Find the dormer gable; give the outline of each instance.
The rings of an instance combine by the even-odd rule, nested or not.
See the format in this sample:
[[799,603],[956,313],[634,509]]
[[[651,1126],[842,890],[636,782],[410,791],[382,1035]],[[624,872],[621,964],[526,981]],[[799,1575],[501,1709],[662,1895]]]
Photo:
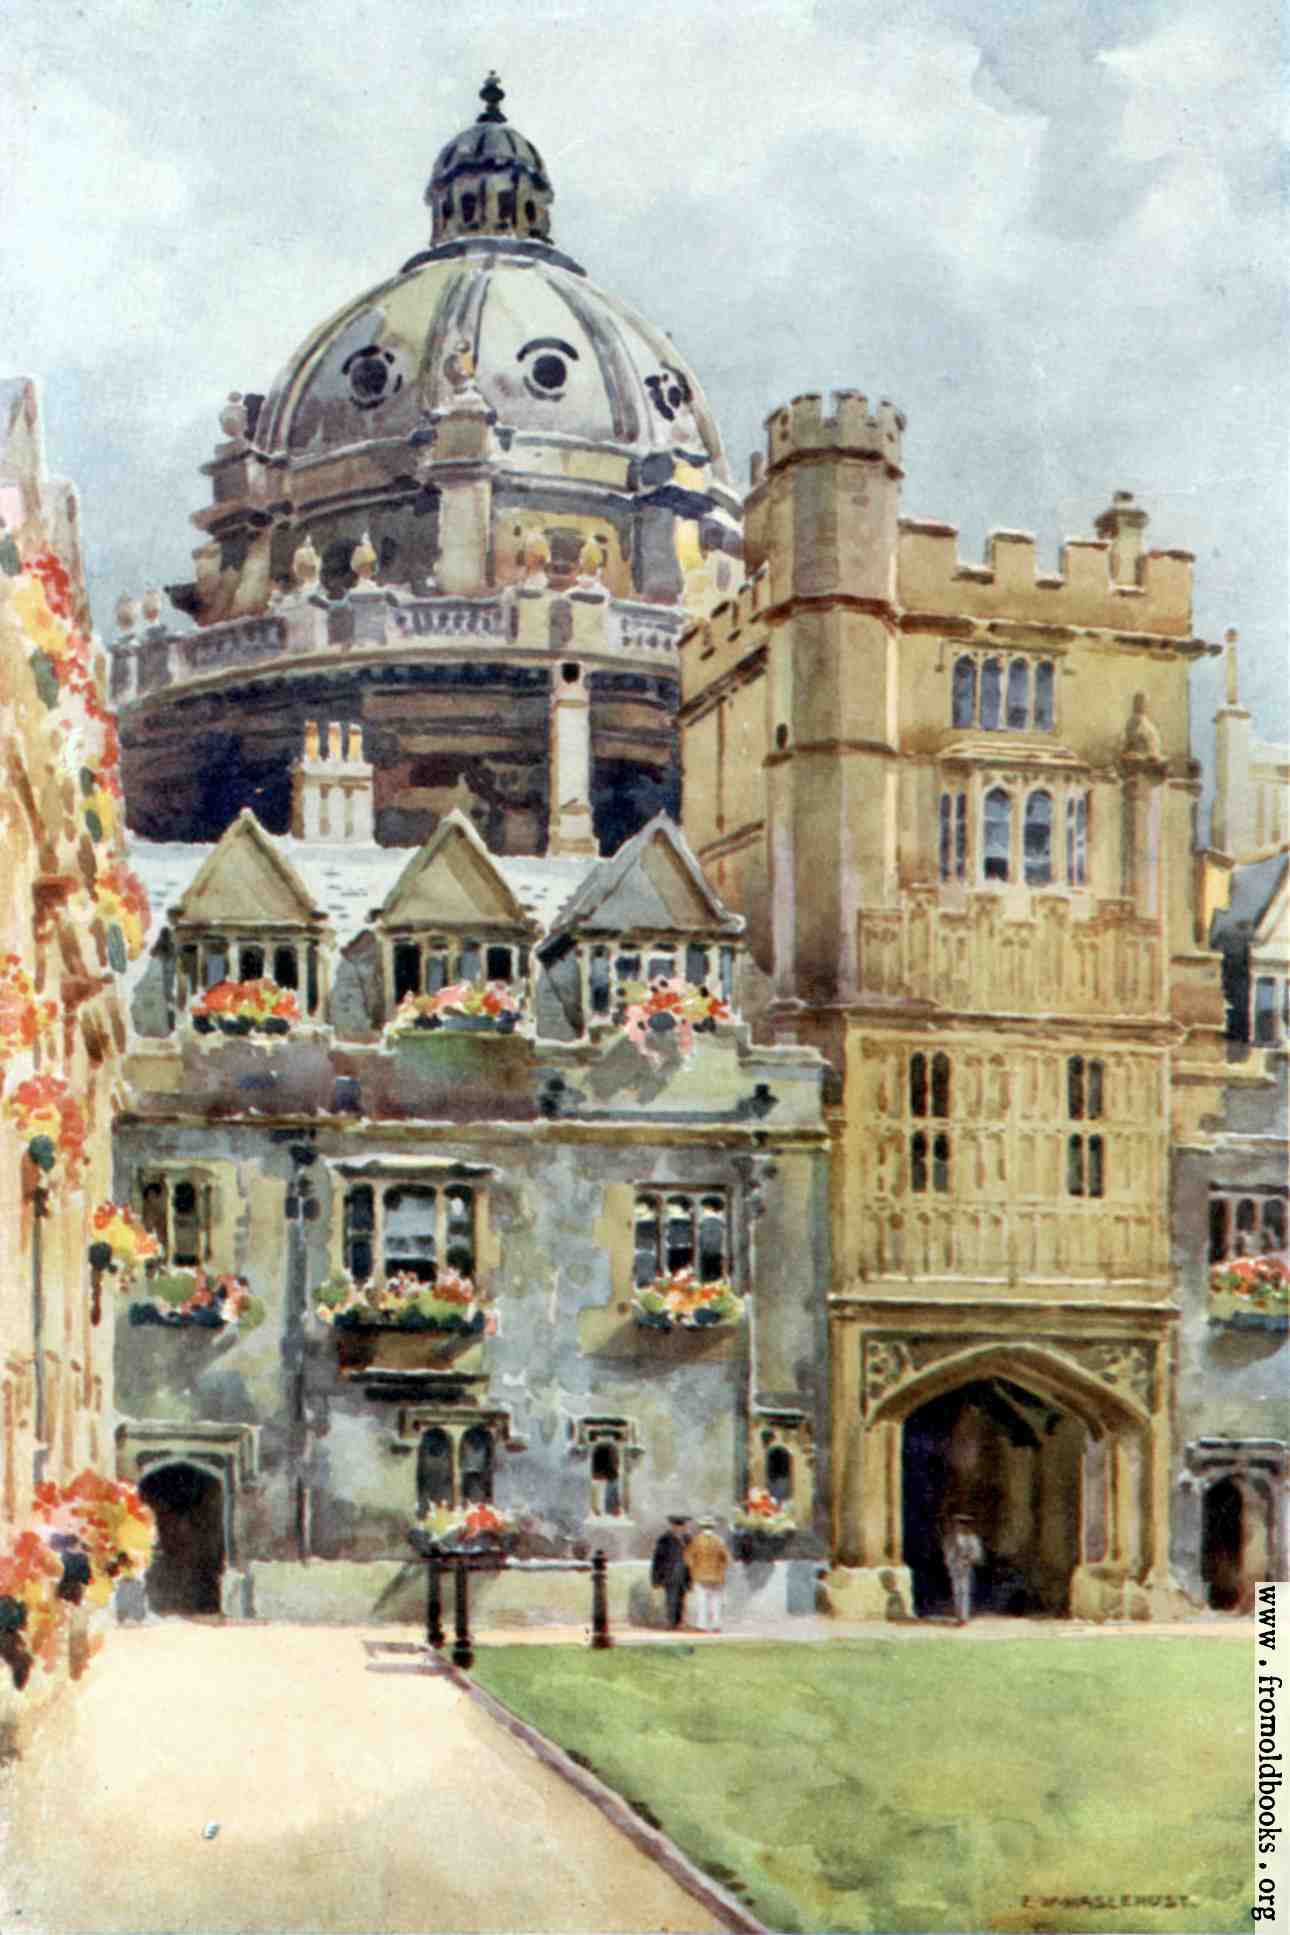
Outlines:
[[378,918],[387,930],[425,929],[497,931],[532,934],[534,924],[498,868],[477,830],[461,812],[454,809],[410,860],[382,904]]
[[246,929],[318,926],[326,919],[306,884],[248,808],[243,810],[212,849],[171,914],[176,927],[231,926]]
[[551,943],[561,936],[699,936],[733,938],[743,932],[743,919],[729,911],[711,887],[677,827],[666,814],[659,814],[610,858],[593,868],[552,928]]

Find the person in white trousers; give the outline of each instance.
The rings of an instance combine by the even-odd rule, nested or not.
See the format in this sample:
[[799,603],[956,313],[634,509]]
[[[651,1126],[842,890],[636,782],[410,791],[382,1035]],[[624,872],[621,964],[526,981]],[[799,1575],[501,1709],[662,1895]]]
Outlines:
[[698,1529],[686,1548],[685,1556],[695,1595],[697,1630],[717,1633],[721,1628],[723,1591],[729,1561],[729,1552],[716,1531],[714,1518],[700,1519]]
[[953,1518],[942,1542],[942,1553],[952,1586],[955,1614],[958,1624],[966,1625],[970,1619],[974,1568],[984,1561],[984,1548],[973,1528],[973,1521],[966,1515],[959,1514]]

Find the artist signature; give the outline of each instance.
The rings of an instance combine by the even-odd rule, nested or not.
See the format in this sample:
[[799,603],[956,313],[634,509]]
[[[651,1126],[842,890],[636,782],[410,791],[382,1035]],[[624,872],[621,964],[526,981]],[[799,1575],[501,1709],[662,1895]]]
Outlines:
[[1019,1904],[1024,1908],[1080,1908],[1096,1910],[1112,1910],[1127,1907],[1146,1907],[1164,1909],[1177,1909],[1201,1905],[1199,1898],[1185,1894],[1169,1893],[1142,1894],[1125,1892],[1118,1894],[1024,1895]]

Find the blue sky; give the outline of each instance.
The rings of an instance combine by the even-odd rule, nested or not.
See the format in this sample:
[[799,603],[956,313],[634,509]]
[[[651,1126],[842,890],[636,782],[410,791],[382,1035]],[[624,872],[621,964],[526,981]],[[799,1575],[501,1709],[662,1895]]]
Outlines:
[[[501,71],[508,115],[543,151],[555,183],[554,238],[592,274],[670,331],[705,383],[741,484],[767,412],[794,393],[851,385],[906,412],[906,511],[959,524],[964,555],[977,558],[990,527],[1033,529],[1049,568],[1063,536],[1086,534],[1114,488],[1132,489],[1151,514],[1149,541],[1197,552],[1197,631],[1242,633],[1242,686],[1262,737],[1290,737],[1286,665],[1286,372],[1280,17],[1271,0],[1231,8],[1226,0],[931,0],[896,10],[864,0],[733,8],[708,1],[446,7],[433,0],[391,0],[375,13],[331,0],[107,0],[90,11],[11,0],[6,22],[0,153],[9,246],[0,299],[0,372],[43,378],[51,465],[80,483],[98,623],[108,627],[116,593],[187,576],[220,402],[230,389],[262,390],[314,324],[426,243],[422,191],[437,149],[477,112],[476,90],[490,65]],[[1219,693],[1216,664],[1195,677],[1198,750]]]

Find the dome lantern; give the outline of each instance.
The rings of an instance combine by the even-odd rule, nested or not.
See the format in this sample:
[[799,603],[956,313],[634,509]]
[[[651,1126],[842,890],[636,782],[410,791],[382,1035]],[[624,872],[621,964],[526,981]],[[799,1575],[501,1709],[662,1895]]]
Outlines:
[[445,145],[437,158],[424,198],[433,213],[432,247],[482,236],[548,241],[550,230],[549,210],[553,195],[542,157],[532,143],[508,123],[500,105],[505,96],[495,71],[490,73],[479,93],[485,107],[473,124]]

